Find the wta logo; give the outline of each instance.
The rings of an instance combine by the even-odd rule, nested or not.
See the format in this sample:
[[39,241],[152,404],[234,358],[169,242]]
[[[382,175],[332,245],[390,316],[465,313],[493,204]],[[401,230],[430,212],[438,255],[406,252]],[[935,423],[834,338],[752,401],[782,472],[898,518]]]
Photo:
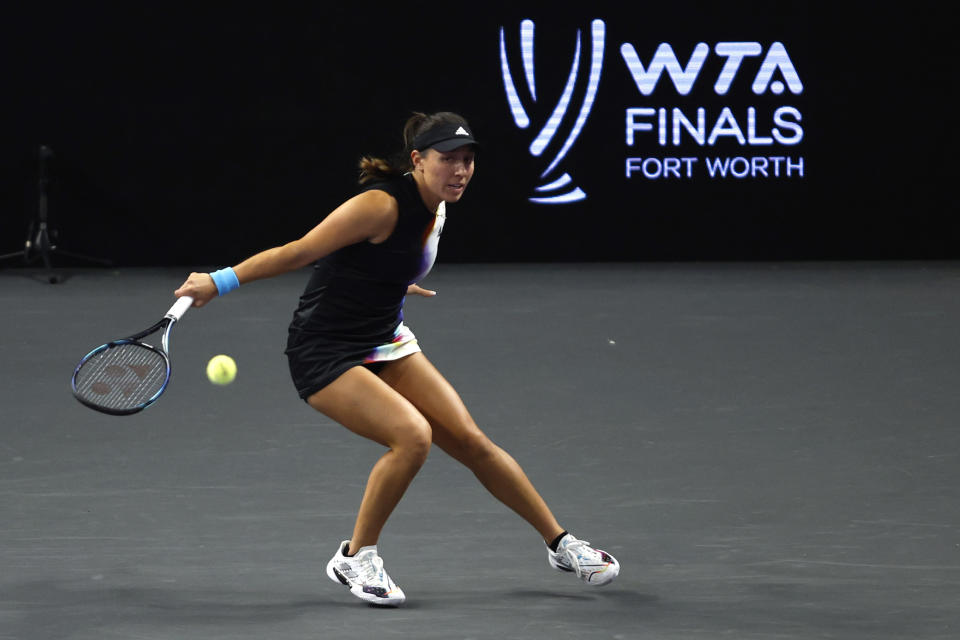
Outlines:
[[[571,66],[564,87],[553,108],[538,111],[550,111],[550,115],[539,128],[529,147],[530,154],[538,158],[543,157],[549,148],[557,151],[546,154],[545,167],[540,176],[543,183],[534,189],[538,195],[528,198],[532,202],[546,204],[570,203],[586,199],[586,194],[567,172],[562,172],[558,167],[572,147],[583,128],[591,112],[602,72],[605,37],[605,23],[598,19],[591,23],[590,53],[583,53],[582,31],[577,29]],[[516,126],[526,131],[532,124],[529,114],[542,96],[538,96],[534,59],[534,44],[535,26],[533,20],[523,20],[520,25],[520,61],[526,84],[522,97],[515,82],[508,56],[505,29],[500,28],[500,56],[502,73],[507,100]],[[565,138],[558,135],[570,108],[582,67],[588,69],[586,90],[576,116],[569,125]]]

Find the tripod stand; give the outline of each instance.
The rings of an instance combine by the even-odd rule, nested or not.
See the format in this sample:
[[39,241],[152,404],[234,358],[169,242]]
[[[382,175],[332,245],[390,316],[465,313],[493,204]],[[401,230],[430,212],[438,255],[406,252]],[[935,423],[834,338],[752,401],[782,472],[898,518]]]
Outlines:
[[27,266],[41,259],[47,274],[47,281],[52,284],[62,282],[63,277],[55,273],[51,257],[55,254],[108,267],[111,261],[61,250],[54,243],[58,232],[50,227],[48,216],[48,189],[50,182],[49,162],[53,156],[52,150],[47,145],[41,145],[38,150],[38,202],[35,217],[30,221],[23,250],[7,254],[0,255],[0,260],[22,257]]

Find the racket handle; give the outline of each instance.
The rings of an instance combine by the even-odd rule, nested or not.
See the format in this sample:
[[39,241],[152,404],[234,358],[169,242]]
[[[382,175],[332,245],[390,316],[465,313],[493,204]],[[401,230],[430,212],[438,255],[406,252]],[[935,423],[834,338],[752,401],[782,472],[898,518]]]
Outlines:
[[169,319],[174,322],[178,321],[192,305],[195,300],[189,296],[183,296],[178,299],[165,315],[164,317]]

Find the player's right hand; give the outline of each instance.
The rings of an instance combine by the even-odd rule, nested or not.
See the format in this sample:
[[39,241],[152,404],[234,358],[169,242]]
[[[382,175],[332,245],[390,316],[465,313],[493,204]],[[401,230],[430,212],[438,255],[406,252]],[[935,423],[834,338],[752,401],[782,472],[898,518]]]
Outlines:
[[210,274],[192,272],[188,278],[173,294],[178,298],[186,295],[194,298],[193,307],[201,307],[214,298],[218,296],[218,290]]

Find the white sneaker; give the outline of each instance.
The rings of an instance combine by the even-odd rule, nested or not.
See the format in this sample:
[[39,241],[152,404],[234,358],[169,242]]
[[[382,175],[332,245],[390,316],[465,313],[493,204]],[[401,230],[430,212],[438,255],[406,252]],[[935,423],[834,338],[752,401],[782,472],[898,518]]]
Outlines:
[[352,557],[345,556],[344,551],[349,547],[349,540],[341,543],[336,553],[328,563],[326,573],[332,581],[347,586],[355,596],[373,605],[382,606],[398,606],[404,602],[405,596],[401,588],[394,583],[383,567],[383,560],[378,556],[376,545],[363,547]]
[[563,537],[558,545],[557,552],[553,552],[548,547],[548,562],[553,568],[562,571],[575,573],[582,580],[594,586],[601,586],[609,583],[619,574],[619,563],[614,557],[604,551],[590,547],[590,543],[576,538],[572,534],[568,534]]

